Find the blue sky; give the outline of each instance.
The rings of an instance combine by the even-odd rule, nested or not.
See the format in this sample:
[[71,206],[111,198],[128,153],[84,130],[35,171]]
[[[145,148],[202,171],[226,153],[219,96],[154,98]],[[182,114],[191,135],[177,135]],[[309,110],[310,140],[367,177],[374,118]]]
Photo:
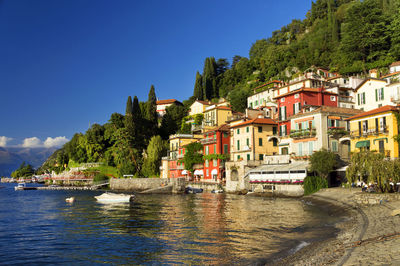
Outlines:
[[104,124],[113,112],[124,113],[127,96],[137,95],[141,101],[147,100],[149,88],[153,83],[159,100],[173,98],[183,101],[192,95],[196,71],[202,71],[205,57],[226,58],[231,60],[234,55],[248,56],[249,49],[256,40],[270,37],[272,32],[296,19],[304,19],[306,13],[311,7],[311,0],[287,0],[283,1],[259,0],[213,0],[194,1],[188,0],[149,0],[143,1],[123,0],[0,0],[0,89],[1,93],[0,146],[23,145],[27,146],[60,145],[77,132],[85,132],[92,123]]

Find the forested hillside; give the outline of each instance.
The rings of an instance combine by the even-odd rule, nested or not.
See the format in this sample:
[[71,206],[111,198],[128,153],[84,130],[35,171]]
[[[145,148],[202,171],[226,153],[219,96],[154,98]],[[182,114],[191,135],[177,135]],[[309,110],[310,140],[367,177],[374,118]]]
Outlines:
[[106,125],[95,124],[84,134],[78,133],[49,159],[39,170],[63,170],[69,163],[100,162],[117,168],[120,174],[133,174],[137,176],[158,176],[161,157],[166,154],[167,147],[166,140],[170,134],[177,132],[180,128],[182,118],[186,116],[188,106],[197,99],[215,101],[221,97],[228,98],[234,111],[243,111],[246,106],[246,100],[254,88],[270,80],[276,79],[287,81],[313,65],[337,72],[343,75],[366,75],[369,69],[376,68],[384,75],[389,64],[400,59],[400,0],[316,0],[304,20],[294,20],[289,24],[273,32],[270,38],[255,41],[249,50],[249,57],[233,56],[232,62],[224,58],[216,59],[212,57],[206,58],[202,73],[197,73],[192,97],[184,102],[184,106],[173,106],[167,109],[167,113],[161,121],[157,121],[156,106],[156,97],[154,87],[150,88],[149,97],[146,102],[139,102],[137,97],[128,97],[125,116],[114,112]]

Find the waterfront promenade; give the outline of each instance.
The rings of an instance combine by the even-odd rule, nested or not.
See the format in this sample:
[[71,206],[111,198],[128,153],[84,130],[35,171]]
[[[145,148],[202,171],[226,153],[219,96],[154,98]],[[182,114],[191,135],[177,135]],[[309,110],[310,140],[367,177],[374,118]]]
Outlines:
[[279,262],[279,265],[400,265],[400,216],[392,216],[393,210],[400,209],[400,201],[396,199],[397,195],[388,195],[389,199],[380,201],[376,204],[368,205],[356,201],[361,191],[360,189],[336,188],[328,188],[320,191],[303,199],[313,201],[323,201],[337,206],[331,215],[340,214],[337,212],[346,211],[351,214],[349,219],[337,225],[337,227],[340,231],[336,238],[317,243],[313,243],[291,256]]

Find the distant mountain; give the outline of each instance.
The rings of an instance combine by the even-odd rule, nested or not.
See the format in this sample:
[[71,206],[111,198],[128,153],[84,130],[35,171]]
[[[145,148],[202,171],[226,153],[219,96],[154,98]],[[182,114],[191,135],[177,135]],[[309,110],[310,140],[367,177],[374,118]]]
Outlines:
[[19,167],[21,163],[25,161],[25,162],[30,164],[36,169],[42,165],[50,155],[54,153],[58,148],[33,148],[11,147],[0,147],[0,176],[10,176],[11,172],[15,170]]

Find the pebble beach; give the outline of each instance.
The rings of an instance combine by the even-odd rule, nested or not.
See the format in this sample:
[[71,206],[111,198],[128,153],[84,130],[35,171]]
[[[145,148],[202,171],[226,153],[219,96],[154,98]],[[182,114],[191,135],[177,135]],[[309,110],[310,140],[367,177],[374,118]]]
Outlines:
[[310,196],[304,197],[304,200],[317,201],[325,202],[327,204],[336,206],[331,215],[343,215],[342,212],[346,212],[346,219],[342,222],[335,225],[339,232],[335,238],[329,239],[319,242],[312,243],[290,256],[274,264],[277,265],[400,265],[400,215],[394,215],[395,210],[400,209],[400,200],[396,197],[378,201],[374,204],[361,204],[355,199],[362,195],[361,189],[357,188],[331,188],[324,189]]

